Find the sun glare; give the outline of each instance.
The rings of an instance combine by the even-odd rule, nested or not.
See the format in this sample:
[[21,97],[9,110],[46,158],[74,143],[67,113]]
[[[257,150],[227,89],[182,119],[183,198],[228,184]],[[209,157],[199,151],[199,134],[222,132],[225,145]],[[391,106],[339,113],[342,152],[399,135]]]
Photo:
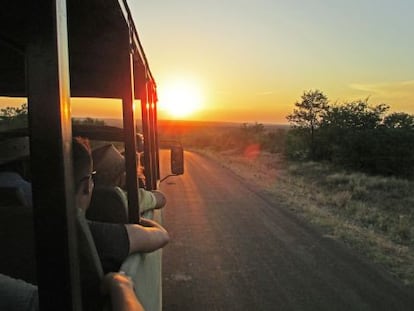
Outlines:
[[183,118],[189,116],[201,108],[202,104],[202,95],[199,87],[193,82],[181,80],[173,82],[164,86],[160,85],[158,92],[159,102],[158,107],[167,113],[172,117],[177,118]]

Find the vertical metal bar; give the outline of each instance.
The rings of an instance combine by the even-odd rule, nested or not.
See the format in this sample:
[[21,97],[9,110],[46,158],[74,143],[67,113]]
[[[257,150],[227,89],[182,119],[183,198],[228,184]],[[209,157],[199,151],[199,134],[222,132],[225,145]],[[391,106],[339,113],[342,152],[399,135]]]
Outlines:
[[70,101],[66,8],[66,0],[50,0],[46,1],[33,1],[28,3],[30,30],[26,61],[31,154],[31,162],[34,208],[34,221],[40,310],[81,310],[79,271],[77,253],[75,220],[76,214],[74,195],[71,150],[72,142]]
[[147,84],[148,89],[150,109],[149,108],[150,131],[150,138],[151,144],[150,142],[151,154],[151,163],[152,181],[151,185],[152,189],[157,189],[157,178],[158,174],[157,165],[157,161],[156,128],[156,122],[155,105],[155,101],[152,82]]
[[151,160],[151,144],[150,129],[150,125],[149,112],[150,106],[148,98],[148,92],[146,78],[144,71],[143,79],[144,83],[140,89],[141,106],[142,114],[142,125],[144,140],[144,164],[146,183],[147,190],[153,190],[152,186],[153,184],[153,180]]
[[159,155],[159,145],[158,128],[158,124],[157,105],[157,99],[155,86],[154,85],[152,91],[154,106],[154,121],[155,137],[156,165],[157,175],[156,177],[157,181],[160,180],[160,174]]
[[[123,119],[125,147],[125,157],[126,173],[127,189],[128,201],[129,223],[139,223],[140,219],[140,212],[138,192],[137,166],[136,143],[136,131],[134,109],[134,82],[133,59],[133,50],[129,48],[129,55],[128,64],[129,76],[127,77],[125,93],[124,97],[122,101],[123,105]],[[132,33],[129,34],[129,46],[132,47]]]

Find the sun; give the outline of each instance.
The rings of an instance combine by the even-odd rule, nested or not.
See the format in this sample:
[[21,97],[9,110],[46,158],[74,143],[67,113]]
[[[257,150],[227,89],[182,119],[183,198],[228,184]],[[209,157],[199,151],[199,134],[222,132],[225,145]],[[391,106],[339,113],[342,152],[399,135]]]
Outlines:
[[159,101],[158,105],[159,109],[164,111],[174,118],[182,118],[187,117],[193,114],[202,108],[202,94],[199,86],[194,81],[180,80],[175,80],[175,81],[158,86],[158,97]]

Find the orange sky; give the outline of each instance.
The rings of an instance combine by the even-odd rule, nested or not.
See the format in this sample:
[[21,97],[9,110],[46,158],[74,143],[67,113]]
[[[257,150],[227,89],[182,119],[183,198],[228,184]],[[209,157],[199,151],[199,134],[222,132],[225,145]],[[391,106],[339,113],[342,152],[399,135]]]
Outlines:
[[142,2],[129,1],[151,67],[160,89],[174,79],[188,78],[198,81],[205,97],[205,108],[198,114],[194,114],[193,118],[233,121],[285,122],[285,116],[293,110],[293,105],[306,90],[319,89],[334,103],[369,98],[372,105],[383,103],[390,105],[393,111],[403,111],[414,114],[414,41],[407,38],[414,37],[414,2],[403,0],[388,1],[366,0],[336,0],[294,1],[268,0],[246,1],[235,0],[219,1],[196,1],[179,0],[164,2],[161,7],[157,1]]
[[[259,0],[255,1],[195,1],[179,0],[165,2],[161,5],[155,1],[129,1],[143,46],[158,87],[160,102],[159,118],[178,118],[211,121],[286,123],[285,116],[292,112],[295,103],[306,90],[319,89],[327,96],[331,103],[369,98],[369,103],[373,105],[384,103],[391,106],[391,111],[414,113],[414,41],[409,39],[414,37],[414,2],[405,0],[385,1],[368,0],[328,1],[322,0],[302,1]],[[121,117],[120,103],[104,100],[95,105],[91,99],[74,99],[72,110],[73,116],[110,117]],[[25,99],[0,99],[0,106],[21,104]],[[192,112],[186,116],[170,114],[171,110]],[[186,91],[190,96],[179,95]]]

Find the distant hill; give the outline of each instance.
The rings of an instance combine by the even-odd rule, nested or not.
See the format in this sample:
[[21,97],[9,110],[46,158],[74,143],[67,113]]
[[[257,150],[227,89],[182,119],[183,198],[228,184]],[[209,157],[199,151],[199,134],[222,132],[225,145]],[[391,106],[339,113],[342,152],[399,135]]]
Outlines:
[[[245,122],[232,122],[210,121],[203,121],[183,120],[158,120],[158,125],[162,127],[165,126],[172,126],[195,127],[222,127],[220,128],[238,127],[242,126]],[[285,128],[290,126],[287,124],[270,124],[262,123],[266,129]],[[255,124],[255,122],[247,123],[247,124],[251,125]]]
[[104,121],[106,125],[118,127],[123,127],[122,120],[123,119],[115,118],[102,118],[104,119],[100,119]]
[[[234,122],[207,121],[180,120],[158,120],[158,126],[160,130],[164,128],[168,129],[173,128],[189,129],[202,128],[227,128],[238,127],[242,126],[243,122],[238,123]],[[113,118],[104,118],[103,121],[108,125],[113,126],[122,127],[122,120]],[[274,129],[281,128],[285,129],[290,126],[286,124],[263,124],[265,128],[269,130]],[[141,127],[141,121],[137,120],[138,127]],[[253,122],[248,124],[255,124]]]

